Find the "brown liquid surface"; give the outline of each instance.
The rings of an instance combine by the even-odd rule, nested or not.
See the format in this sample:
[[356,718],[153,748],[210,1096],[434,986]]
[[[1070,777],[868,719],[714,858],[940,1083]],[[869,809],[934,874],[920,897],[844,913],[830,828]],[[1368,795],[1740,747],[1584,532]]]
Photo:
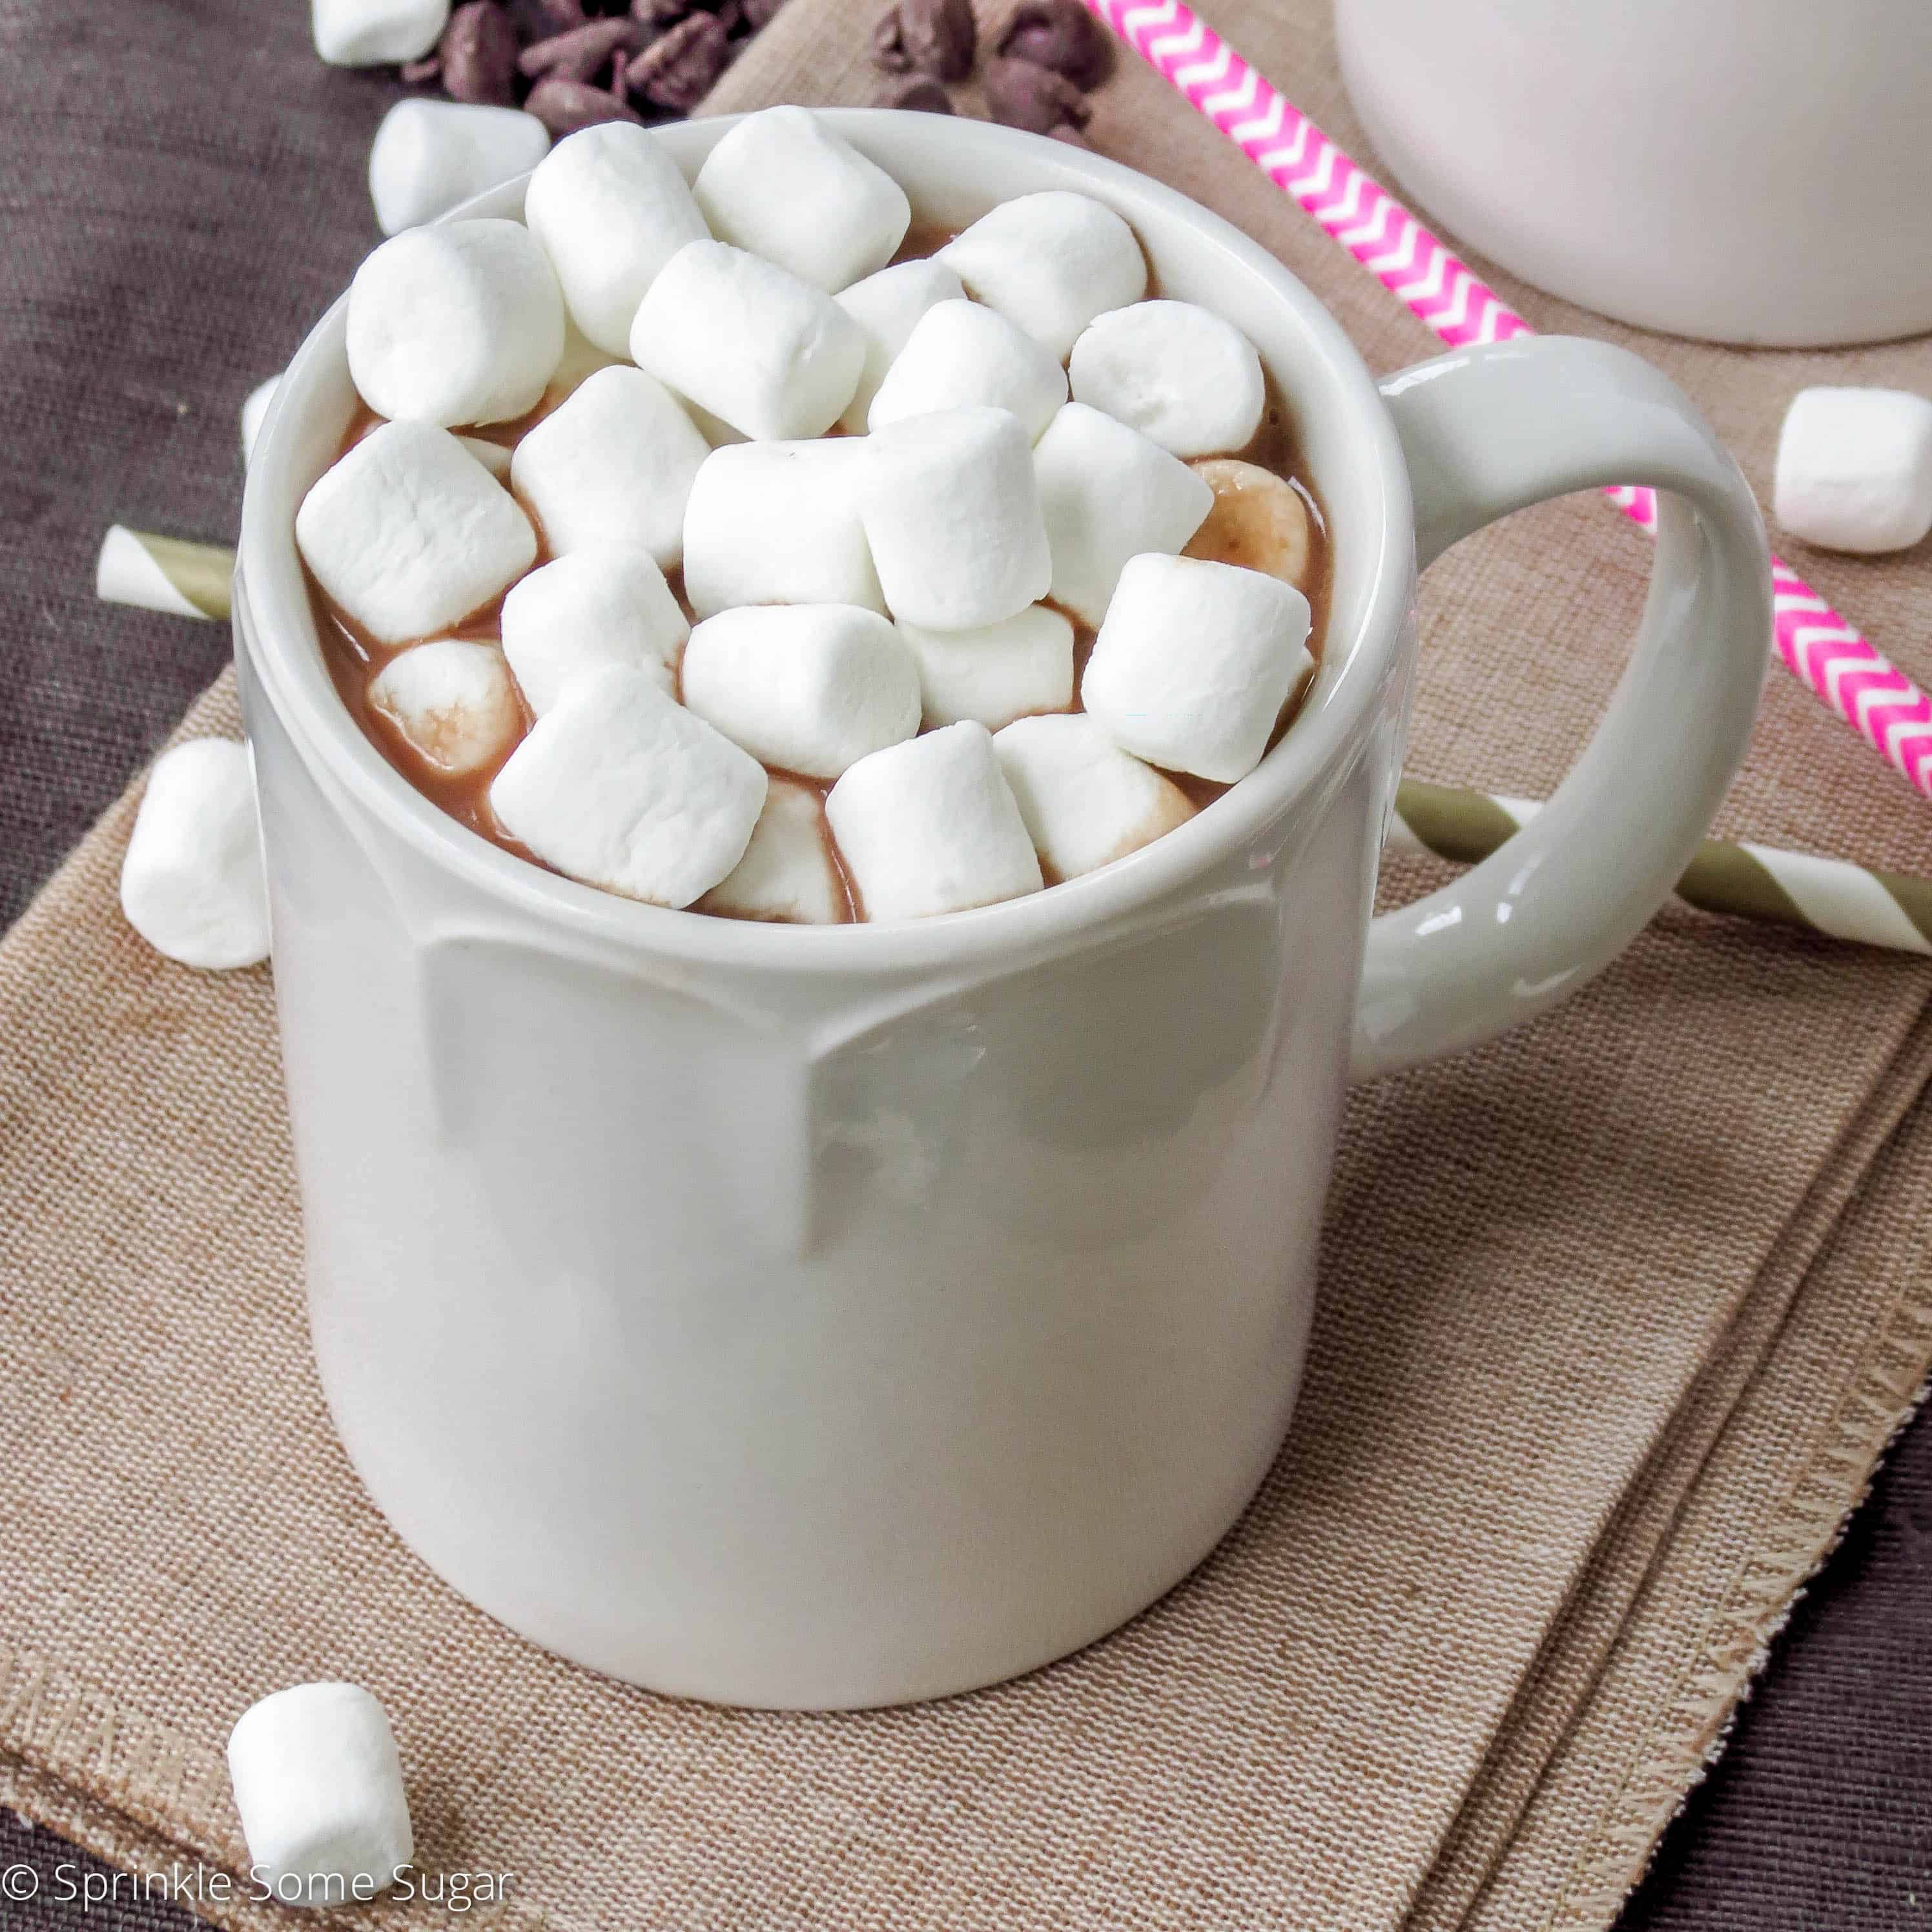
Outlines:
[[[488,804],[489,788],[515,746],[495,763],[473,771],[454,775],[436,768],[369,699],[369,686],[386,664],[409,645],[391,646],[376,642],[330,602],[304,567],[328,670],[346,708],[365,736],[408,782],[452,817],[508,852],[545,870],[554,870],[502,827]],[[1229,454],[1286,478],[1302,496],[1310,513],[1311,552],[1305,590],[1313,617],[1306,646],[1318,666],[1324,645],[1332,590],[1332,546],[1319,496],[1303,466],[1291,419],[1270,376],[1262,425],[1246,448]],[[461,430],[460,434],[509,447],[566,398],[550,392],[529,414],[513,422]],[[500,644],[501,596],[438,635]],[[1198,809],[1211,803],[1231,788],[1227,784],[1170,770],[1164,773]],[[953,238],[950,230],[914,226],[893,261],[924,258]],[[1069,711],[1081,712],[1080,685],[1096,632],[1070,612],[1062,611],[1075,626],[1075,696]],[[856,895],[822,816],[820,826],[845,894],[848,920],[861,916]],[[338,458],[380,424],[382,419],[363,406],[344,433]],[[1304,701],[1311,677],[1292,694],[1270,740],[1270,750],[1291,726]],[[823,800],[831,788],[822,781],[775,770],[772,774],[809,787]],[[551,560],[540,522],[524,504],[539,541],[532,570]],[[668,580],[688,620],[693,619],[679,572],[672,572]],[[1242,564],[1250,560],[1231,550],[1217,560]],[[534,720],[519,697],[526,731]],[[1048,884],[1060,883],[1048,872]]]

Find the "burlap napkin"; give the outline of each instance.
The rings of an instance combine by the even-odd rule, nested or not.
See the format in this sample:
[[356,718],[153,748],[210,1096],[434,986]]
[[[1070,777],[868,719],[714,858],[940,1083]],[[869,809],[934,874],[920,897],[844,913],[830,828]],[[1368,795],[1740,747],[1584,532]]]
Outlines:
[[[1489,1049],[1360,1094],[1350,1112],[1332,1200],[1313,1358],[1294,1434],[1265,1491],[1215,1557],[1126,1631],[1024,1682],[920,1710],[830,1718],[734,1713],[665,1702],[556,1663],[466,1608],[399,1548],[345,1467],[308,1365],[268,975],[198,976],[155,959],[120,924],[113,882],[132,807],[124,800],[86,842],[0,950],[0,1799],[133,1868],[244,1864],[219,1758],[229,1723],[254,1696],[298,1678],[343,1674],[374,1688],[397,1720],[429,1886],[478,1870],[509,1874],[509,1923],[693,1928],[1368,1928],[1606,1924],[1806,1572],[1828,1544],[1932,1360],[1929,968],[1673,913],[1561,1014]],[[1644,542],[1592,502],[1539,511],[1462,549],[1430,574],[1414,770],[1534,796],[1552,785],[1612,683],[1642,595]],[[1754,836],[1932,873],[1932,814],[1780,674],[1725,823]],[[1096,143],[1200,197],[1262,238],[1330,301],[1378,369],[1429,352],[1427,338],[1131,60],[1096,121]],[[1738,354],[1647,339],[1763,481],[1783,398],[1820,377],[1932,385],[1924,346],[1823,357]],[[856,0],[791,0],[712,104],[869,98]],[[1222,0],[1212,16],[1346,143],[1362,147],[1336,87],[1322,0]],[[1924,558],[1819,564],[1823,585],[1923,676],[1906,615],[1931,575]],[[1541,326],[1619,333],[1527,291],[1508,291]],[[202,1874],[200,1910],[222,1924],[267,1924],[271,1910],[214,1899]],[[441,1905],[379,1906],[362,1923],[430,1924]],[[184,728],[235,728],[225,682]]]

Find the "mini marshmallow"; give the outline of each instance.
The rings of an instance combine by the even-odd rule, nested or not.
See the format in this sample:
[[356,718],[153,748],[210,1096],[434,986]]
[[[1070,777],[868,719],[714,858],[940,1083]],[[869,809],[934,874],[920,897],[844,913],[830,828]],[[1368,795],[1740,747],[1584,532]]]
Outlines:
[[686,245],[662,269],[639,308],[630,337],[633,359],[675,391],[751,439],[787,440],[817,436],[836,422],[851,399],[866,355],[866,339],[857,324],[822,290],[762,258],[722,243],[701,240]]
[[1000,203],[939,251],[936,259],[957,272],[970,295],[998,310],[1041,344],[1057,361],[1065,362],[1078,335],[1098,314],[1139,302],[1146,292],[1148,268],[1138,242],[1126,222],[1110,208],[1086,196],[1065,190],[1046,190]]
[[874,922],[937,915],[1010,899],[1042,890],[1043,881],[1036,856],[1010,788],[1000,771],[990,734],[979,724],[962,722],[878,752],[853,766],[832,789],[826,805],[827,817],[866,920]]
[[418,422],[385,423],[356,444],[313,485],[298,510],[296,527],[298,549],[325,592],[350,618],[383,644],[403,644],[446,629],[493,600],[536,560],[537,537],[522,508],[452,434]]
[[1106,614],[1122,568],[1130,558],[1146,553],[1179,553],[1205,519],[1214,504],[1214,490],[1206,481],[1139,432],[1077,401],[1060,410],[1035,448],[1034,464],[1052,560],[1052,596],[1088,623],[1097,626]]
[[1180,788],[1152,767],[1118,748],[1094,717],[1078,714],[1022,718],[999,731],[994,740],[996,754],[1042,862],[1061,881],[1095,869],[1146,845],[1193,816],[1196,808]]
[[562,140],[538,166],[526,190],[524,218],[554,266],[572,321],[586,338],[613,356],[628,355],[632,325],[646,292],[665,264],[683,247],[708,233],[687,184],[660,140],[639,125],[614,120],[584,128]]
[[1053,570],[1026,431],[1007,411],[976,406],[907,418],[868,438],[871,456],[860,477],[860,506],[866,535],[887,606],[896,618],[932,628],[966,629],[997,622],[1018,613],[1047,594]]
[[436,770],[454,776],[477,771],[501,758],[521,732],[523,720],[508,663],[500,648],[484,642],[445,639],[412,646],[393,658],[371,682],[368,694],[372,706],[391,720],[410,746]]
[[1048,606],[1036,604],[1000,622],[967,631],[934,631],[902,622],[898,626],[918,666],[924,721],[940,726],[970,719],[994,732],[1027,714],[1065,710],[1072,702],[1074,680],[1074,629],[1068,619]]
[[939,303],[920,317],[881,384],[869,410],[868,425],[874,430],[908,417],[940,410],[982,404],[1006,410],[1018,418],[1030,441],[1036,440],[1069,395],[1066,371],[1036,341],[994,310],[964,298]]
[[565,333],[562,299],[548,261],[526,229],[513,220],[459,220],[407,231],[380,245],[363,262],[350,286],[346,324],[346,352],[351,378],[364,400],[379,416],[446,426],[492,422],[521,416],[538,401],[562,356]]
[[245,398],[240,410],[240,428],[244,470],[252,458],[253,449],[281,379],[280,374],[260,383]]
[[397,102],[380,123],[370,150],[368,182],[378,226],[386,236],[434,220],[461,203],[534,167],[549,150],[549,132],[534,116],[513,109],[413,97]]
[[121,902],[129,924],[156,950],[184,964],[212,970],[249,966],[267,957],[269,949],[268,916],[252,765],[247,746],[230,740],[207,739],[184,742],[160,755],[149,776],[124,860],[120,878]]
[[688,634],[688,625],[662,572],[646,550],[632,545],[590,544],[558,558],[520,578],[504,598],[501,620],[502,649],[532,713],[540,718],[553,709],[571,680],[615,664],[644,670],[668,693],[674,692],[676,658]]
[[664,692],[649,671],[616,665],[572,680],[556,704],[536,723],[490,786],[489,803],[502,826],[548,863],[583,883],[674,909],[687,906],[728,876],[741,860],[764,802],[767,776],[754,759]]
[[1235,566],[1162,555],[1139,555],[1127,562],[1082,678],[1084,708],[1119,746],[1153,764],[1225,783],[1240,779],[1260,761],[1284,706],[1313,662],[1305,646],[1312,621],[1308,599],[1279,579]]
[[450,0],[313,0],[311,14],[313,38],[318,54],[325,62],[340,66],[358,67],[412,62],[426,54],[440,38],[450,13]]
[[721,612],[694,627],[680,668],[682,697],[688,707],[766,765],[817,778],[836,778],[856,760],[916,734],[921,718],[917,668],[903,640],[884,616],[850,604],[824,604],[750,607]]
[[1196,457],[1239,451],[1250,442],[1259,426],[1265,403],[1264,380],[1258,354],[1246,337],[1226,320],[1193,303],[1156,299],[1104,313],[1096,318],[1074,344],[1069,364],[1072,398],[1130,425],[1177,457]]
[[719,140],[700,169],[692,188],[696,203],[716,238],[761,256],[830,294],[884,267],[897,250],[910,224],[910,207],[904,191],[893,178],[802,106],[778,106],[748,115]]
[[743,443],[714,450],[700,468],[689,494],[684,524],[684,586],[692,609],[700,618],[740,604],[818,603],[856,604],[883,614],[884,604],[860,514],[856,485],[870,450],[862,437]]
[[765,804],[742,860],[730,874],[697,903],[700,912],[781,922],[816,924],[844,922],[849,916],[845,892],[833,862],[821,801],[815,789],[794,780],[771,779]]
[[872,402],[892,360],[898,355],[920,316],[939,302],[964,298],[964,290],[956,272],[932,258],[918,258],[891,266],[840,292],[834,299],[859,325],[866,338],[866,357],[852,400],[838,420],[842,426],[855,434],[866,431]]
[[367,1900],[390,1885],[412,1858],[413,1837],[397,1746],[382,1707],[368,1690],[346,1682],[299,1684],[264,1697],[243,1714],[229,1736],[227,1756],[231,1783],[250,1860],[279,1903],[317,1907]]
[[1880,554],[1916,546],[1932,530],[1932,401],[1910,392],[1868,388],[1819,387],[1803,390],[1793,399],[1784,423],[1776,458],[1774,507],[1778,521],[1796,536],[1822,548],[1861,554]]
[[653,376],[627,365],[613,365],[588,377],[571,398],[522,437],[514,452],[510,478],[514,491],[539,520],[551,553],[559,556],[590,544],[630,544],[644,547],[664,571],[675,568],[682,557],[684,512],[694,480],[710,452],[700,434],[673,396]]
[[499,482],[508,486],[514,452],[510,446],[480,437],[459,435],[457,441]]

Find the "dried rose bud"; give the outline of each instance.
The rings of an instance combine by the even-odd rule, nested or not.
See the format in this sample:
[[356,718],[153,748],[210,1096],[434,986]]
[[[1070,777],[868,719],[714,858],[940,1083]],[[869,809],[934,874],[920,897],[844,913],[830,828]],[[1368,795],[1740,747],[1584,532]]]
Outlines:
[[970,0],[898,0],[898,4],[875,26],[873,41],[874,60],[889,71],[916,70],[942,81],[963,81],[973,72],[976,44],[976,27]]
[[694,13],[675,25],[630,61],[624,76],[629,88],[653,105],[675,112],[688,113],[697,106],[729,64],[734,52],[723,24],[710,13]]
[[955,112],[950,95],[940,83],[928,76],[914,76],[888,91],[879,104],[884,106],[906,110],[950,114]]
[[1070,124],[1064,123],[1050,130],[1048,137],[1078,148],[1090,148],[1090,145],[1080,129]]
[[902,74],[910,71],[912,63],[902,42],[899,14],[896,7],[880,16],[874,23],[871,38],[873,63],[886,73]]
[[494,0],[466,0],[452,13],[438,46],[443,88],[452,100],[472,104],[514,106],[516,38],[508,16]]
[[579,82],[548,77],[537,83],[524,104],[526,110],[542,121],[555,139],[561,139],[584,128],[610,121],[640,122],[641,117],[612,93]]
[[742,14],[746,25],[754,32],[761,30],[776,16],[784,3],[784,0],[742,0]]
[[1082,88],[1090,90],[1101,85],[1112,72],[1114,45],[1108,34],[1079,0],[1023,0],[1003,28],[994,51],[1000,56],[1025,59],[1058,73]]
[[588,83],[617,56],[634,50],[639,32],[634,22],[621,18],[598,20],[531,44],[524,50],[517,62],[520,70],[528,77],[549,76]]
[[580,0],[506,0],[509,16],[518,39],[525,41],[546,39],[585,24],[586,17]]
[[436,82],[440,76],[442,64],[439,54],[433,52],[418,59],[403,64],[399,69],[399,77],[404,84],[409,86],[423,86]]
[[694,9],[694,0],[632,0],[630,12],[648,37],[656,34],[687,16]]
[[1091,108],[1081,91],[1060,74],[1027,61],[996,57],[987,63],[982,79],[983,91],[988,109],[995,120],[1037,134],[1049,134],[1065,124],[1083,129],[1090,116]]

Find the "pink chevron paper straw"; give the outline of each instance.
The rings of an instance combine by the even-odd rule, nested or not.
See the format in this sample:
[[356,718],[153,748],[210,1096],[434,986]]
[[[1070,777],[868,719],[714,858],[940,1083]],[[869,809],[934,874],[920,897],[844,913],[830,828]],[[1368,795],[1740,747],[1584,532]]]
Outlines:
[[[1084,0],[1084,4],[1338,243],[1450,346],[1486,344],[1534,332],[1530,326],[1256,70],[1179,0]],[[1787,565],[1773,557],[1774,647],[1788,670],[1922,794],[1932,797],[1932,700]],[[1619,487],[1605,494],[1633,521],[1654,534],[1655,494],[1646,487]]]

